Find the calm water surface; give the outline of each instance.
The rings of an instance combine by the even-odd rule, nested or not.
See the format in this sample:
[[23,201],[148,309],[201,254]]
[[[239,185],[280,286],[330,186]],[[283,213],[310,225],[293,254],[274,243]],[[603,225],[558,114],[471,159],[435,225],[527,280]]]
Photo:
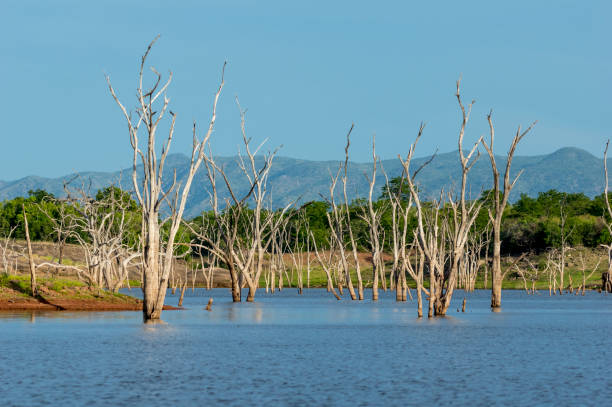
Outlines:
[[[586,296],[528,296],[518,291],[505,291],[502,313],[492,313],[489,308],[489,292],[468,293],[466,314],[456,312],[465,293],[458,292],[448,317],[416,320],[416,303],[397,304],[392,294],[383,294],[379,303],[338,301],[323,290],[306,290],[302,297],[290,288],[272,296],[259,292],[255,303],[232,304],[228,289],[187,291],[183,311],[164,311],[165,324],[143,325],[139,312],[67,313],[0,313],[0,406],[90,406],[279,405],[298,406],[311,405],[350,406],[389,405],[612,405],[612,296],[588,292]],[[202,309],[211,295],[215,300],[212,313]],[[176,296],[168,296],[167,303],[176,304]]]

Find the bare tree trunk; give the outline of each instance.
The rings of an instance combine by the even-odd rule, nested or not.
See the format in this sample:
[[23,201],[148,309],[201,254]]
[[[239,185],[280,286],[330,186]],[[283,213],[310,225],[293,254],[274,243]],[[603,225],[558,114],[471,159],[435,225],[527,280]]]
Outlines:
[[434,273],[434,271],[430,269],[429,271],[430,275],[430,284],[429,293],[430,291],[428,306],[428,318],[432,318],[434,313],[434,303],[436,299],[436,283]]
[[501,308],[501,293],[503,276],[501,268],[501,259],[500,255],[501,241],[500,234],[502,218],[511,192],[522,172],[522,171],[510,182],[510,169],[516,147],[523,137],[532,129],[536,122],[530,125],[525,131],[521,132],[521,127],[519,126],[514,137],[510,148],[508,152],[503,182],[503,192],[500,191],[499,179],[500,177],[493,150],[494,146],[495,132],[492,117],[492,112],[490,112],[487,117],[490,133],[490,139],[488,144],[483,138],[482,143],[486,150],[489,156],[493,175],[493,210],[489,210],[489,217],[492,223],[493,229],[493,253],[492,280],[491,308]]
[[378,285],[379,287],[378,274],[379,274],[377,269],[376,260],[374,260],[374,253],[371,255],[373,256],[372,265],[372,276],[373,280],[372,293],[372,300],[374,301],[378,301]]
[[167,279],[162,286],[158,277],[158,272],[160,268],[159,261],[160,246],[159,245],[160,238],[157,217],[151,217],[146,221],[148,225],[148,233],[146,233],[144,250],[143,267],[145,269],[144,276],[143,317],[145,321],[160,319],[163,306],[157,303],[157,298],[161,290],[165,290],[167,286]]
[[232,298],[233,302],[241,302],[241,290],[240,283],[238,277],[238,275],[233,265],[230,262],[229,269],[231,284]]
[[417,283],[417,314],[418,318],[422,318],[423,314],[423,308],[422,310],[423,305],[422,294],[422,287],[420,283]]
[[[174,179],[168,188],[163,181],[164,165],[173,139],[176,120],[176,114],[169,109],[169,102],[166,91],[172,79],[172,73],[164,83],[158,71],[152,69],[156,79],[151,89],[143,89],[143,74],[147,57],[157,37],[149,45],[141,60],[137,88],[137,114],[131,114],[120,101],[108,77],[107,81],[111,95],[120,108],[128,125],[130,143],[133,151],[132,186],[142,212],[141,237],[143,241],[142,264],[144,293],[143,306],[143,322],[159,320],[162,312],[174,254],[175,239],[180,226],[193,178],[205,157],[205,149],[212,134],[216,118],[216,107],[224,82],[222,73],[221,82],[215,94],[210,122],[202,140],[197,137],[198,130],[194,122],[193,129],[193,142],[189,168],[184,179],[179,184],[174,173]],[[155,142],[159,123],[168,114],[170,119],[168,136],[163,144],[160,157]],[[168,226],[167,234],[164,239],[165,246],[162,253],[159,218],[162,205],[168,205],[170,214],[162,223]],[[146,130],[146,143],[139,142],[141,125]],[[142,178],[139,182],[139,172]]]
[[491,275],[492,277],[492,286],[491,308],[497,308],[501,307],[502,284],[503,280],[503,276],[501,268],[501,245],[500,232],[499,228],[494,227],[493,235],[494,235],[493,251]]
[[36,268],[34,263],[32,250],[29,232],[29,227],[25,207],[22,203],[22,208],[23,212],[25,233],[27,245],[30,272],[31,292],[34,297],[38,295],[37,285],[36,278]]
[[63,257],[65,242],[61,240],[58,243],[58,263],[61,264],[62,264],[63,260]]
[[178,307],[182,307],[184,296],[187,286],[187,281],[185,281],[182,286],[178,303]]

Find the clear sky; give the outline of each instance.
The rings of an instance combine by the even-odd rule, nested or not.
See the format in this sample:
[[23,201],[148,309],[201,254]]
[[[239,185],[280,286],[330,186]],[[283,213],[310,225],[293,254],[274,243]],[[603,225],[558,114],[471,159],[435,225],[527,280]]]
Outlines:
[[237,94],[247,111],[247,130],[256,141],[268,137],[270,148],[283,144],[281,155],[318,160],[342,158],[345,133],[353,120],[355,124],[352,160],[370,161],[371,134],[376,133],[378,154],[386,159],[405,153],[421,120],[429,124],[416,155],[424,156],[438,146],[441,152],[455,150],[460,117],[454,96],[454,82],[462,73],[464,101],[477,99],[466,142],[486,133],[486,113],[493,107],[497,130],[497,151],[503,154],[517,125],[540,120],[535,130],[519,147],[517,155],[547,154],[563,146],[579,146],[601,157],[605,140],[612,135],[612,2],[608,1],[339,1],[161,1],[3,0],[0,4],[0,124],[1,151],[0,180],[13,180],[27,175],[60,176],[73,171],[112,171],[129,165],[131,157],[126,126],[106,87],[103,73],[108,73],[125,104],[133,105],[139,59],[151,38],[161,34],[150,61],[161,72],[173,71],[175,79],[168,92],[179,121],[172,152],[189,152],[191,121],[206,125],[223,61],[227,59],[226,86],[220,105],[214,147],[217,154],[234,155],[240,142],[239,115],[233,99]]

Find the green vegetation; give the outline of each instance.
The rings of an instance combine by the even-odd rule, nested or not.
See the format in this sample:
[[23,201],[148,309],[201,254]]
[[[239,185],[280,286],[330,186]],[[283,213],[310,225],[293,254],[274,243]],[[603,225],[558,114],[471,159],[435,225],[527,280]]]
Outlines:
[[[310,282],[310,287],[326,288],[327,284],[327,278],[323,269],[317,266],[311,267]],[[510,270],[507,275],[502,284],[502,289],[524,289],[525,285],[523,280],[517,272]],[[566,281],[573,281],[573,287],[576,288],[582,284],[583,275],[579,267],[573,267],[566,269]],[[586,288],[601,287],[601,273],[607,270],[607,264],[600,264],[597,272],[593,273],[591,277],[586,281]],[[548,276],[542,273],[534,285],[537,290],[548,290]],[[297,287],[298,280],[296,270],[286,270],[291,280],[291,282],[285,281],[285,287]],[[479,272],[475,285],[475,289],[491,289],[491,283],[489,278],[486,288],[483,275]],[[371,287],[371,268],[362,268],[361,270],[364,281],[364,287]],[[410,278],[407,281],[409,288],[416,289],[416,283]],[[501,266],[505,272],[510,264],[506,262]],[[354,284],[358,283],[356,276],[352,271],[352,279]],[[262,277],[260,281],[260,286],[265,288],[265,281]],[[541,256],[534,256],[533,261],[543,260]],[[527,285],[530,290],[532,288],[531,281],[527,278]],[[306,285],[306,270],[303,274],[304,287]],[[425,288],[429,288],[429,281],[425,279],[424,284]],[[391,285],[387,276],[387,288]],[[388,265],[387,272],[390,271],[391,265]],[[587,277],[591,270],[587,270]]]
[[[45,302],[45,299],[61,300],[65,301],[78,300],[111,302],[115,303],[118,301],[122,303],[138,303],[138,299],[119,293],[114,293],[106,290],[98,289],[93,289],[82,282],[67,278],[61,277],[42,277],[37,280],[38,292],[36,299]],[[23,299],[31,298],[33,301],[29,275],[14,275],[6,273],[0,273],[0,299],[7,300],[18,298]]]
[[[567,193],[551,190],[531,197],[524,194],[515,202],[507,206],[502,225],[502,256],[513,256],[528,253],[543,270],[542,254],[560,247],[563,233],[571,247],[585,247],[594,250],[612,241],[605,224],[611,220],[607,218],[604,196],[600,195],[592,199],[581,193]],[[60,214],[72,211],[72,216],[78,216],[78,206],[71,206],[67,203],[42,190],[29,191],[29,195],[0,203],[0,236],[8,236],[12,230],[12,238],[22,238],[24,234],[21,209],[21,204],[25,204],[30,226],[30,232],[33,240],[56,242],[61,236],[56,232]],[[290,220],[287,229],[289,234],[285,244],[297,241],[304,242],[311,233],[319,249],[328,248],[329,228],[327,218],[330,206],[324,201],[313,201],[288,212]],[[127,209],[129,232],[125,234],[125,243],[131,247],[138,241],[140,230],[140,209],[128,193],[116,187],[108,187],[96,193],[95,200],[102,202],[111,198],[121,201]],[[199,260],[198,254],[205,254],[206,250],[201,247],[188,248],[191,241],[206,246],[205,242],[199,241],[190,229],[199,229],[213,214],[206,212],[190,221],[190,227],[182,226],[177,236],[178,242],[177,253],[193,265]],[[361,217],[365,203],[363,200],[354,200],[349,207],[351,225],[361,252],[368,250],[368,226]],[[385,187],[375,205],[383,209],[381,223],[385,237],[385,249],[389,251],[391,231],[391,216]],[[484,204],[475,224],[473,233],[486,233],[488,226],[489,191],[485,191],[480,198]],[[311,286],[326,286],[326,275],[313,260],[310,282]],[[509,271],[503,288],[523,288],[523,280],[517,273]],[[25,293],[29,288],[29,279],[12,277],[11,283]],[[71,286],[69,281],[56,280],[49,288],[58,291]],[[573,281],[582,281],[582,275],[575,265],[567,269]],[[243,228],[249,227],[250,210],[246,209],[240,222]],[[391,191],[407,187],[393,178],[389,183]],[[601,273],[595,273],[591,278],[591,283],[595,284],[600,279]],[[542,276],[536,287],[542,288],[547,283]],[[370,272],[366,267],[362,273],[367,282]],[[409,229],[415,226],[414,216],[409,219]],[[475,287],[483,287],[484,283],[480,276]],[[275,212],[265,212],[262,216],[277,216]],[[130,281],[131,286],[139,287],[140,281]],[[293,286],[297,283],[297,273],[293,272]],[[74,264],[74,260],[64,259],[66,265]],[[41,256],[46,260],[53,261],[52,256]],[[3,276],[2,284],[6,285],[7,277]],[[600,270],[604,269],[606,265],[600,264]],[[563,218],[566,223],[562,229]]]
[[[607,221],[603,194],[592,199],[581,193],[567,193],[551,190],[532,198],[523,193],[519,200],[507,207],[502,226],[502,254],[507,255],[528,252],[541,252],[550,248],[559,247],[561,239],[561,217],[566,214],[566,231],[570,245],[594,248],[612,241],[605,225]],[[53,222],[59,215],[61,205],[67,205],[43,190],[29,191],[28,198],[19,197],[0,204],[0,235],[5,237],[14,229],[12,237],[18,239],[24,239],[22,203],[26,206],[32,241],[57,241],[58,234]],[[330,206],[324,201],[314,201],[288,212],[293,221],[292,234],[298,233],[303,241],[307,235],[306,229],[296,223],[305,221],[319,248],[326,248],[329,231],[326,217]],[[137,241],[140,231],[138,204],[126,193],[115,187],[110,187],[97,192],[95,200],[103,200],[108,198],[112,190],[115,195],[128,202],[130,220],[129,225],[130,233],[126,234],[126,243],[133,245]],[[368,229],[366,224],[360,216],[365,203],[361,200],[354,200],[349,207],[351,222],[357,241],[362,250],[367,250]],[[385,247],[389,248],[390,240],[391,216],[384,193],[375,204],[385,210],[380,223],[386,236]],[[182,227],[177,237],[179,244],[178,255],[187,250],[188,243],[195,238],[186,227]],[[485,191],[480,199],[486,200],[476,223],[476,229],[481,231],[486,228],[488,219],[487,210],[488,191]],[[195,229],[202,224],[202,220],[210,217],[211,213],[205,213],[190,222]],[[395,179],[390,182],[392,191],[398,188],[399,183]],[[250,215],[248,210],[244,213],[245,221]],[[274,216],[273,212],[265,216]],[[301,212],[301,219],[297,216]]]
[[[0,276],[0,287],[9,288],[31,296],[32,295],[29,275],[13,275],[6,273],[2,273]],[[66,278],[56,277],[42,277],[37,280],[37,282],[40,286],[45,287],[56,292],[61,292],[67,289],[77,287],[85,287],[86,285],[82,282]]]

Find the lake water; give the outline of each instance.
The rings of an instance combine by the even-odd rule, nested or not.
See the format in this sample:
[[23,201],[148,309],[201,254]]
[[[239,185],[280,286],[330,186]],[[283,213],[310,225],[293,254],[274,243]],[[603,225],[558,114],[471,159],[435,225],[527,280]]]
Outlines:
[[[456,312],[465,293],[458,291],[448,317],[417,320],[416,302],[396,303],[392,293],[382,293],[379,303],[338,301],[324,290],[306,290],[302,297],[291,288],[271,296],[259,291],[255,303],[232,304],[228,289],[188,291],[183,305],[189,310],[162,312],[165,324],[143,325],[140,312],[112,312],[0,313],[0,406],[83,406],[288,405],[368,406],[373,405],[612,405],[612,296],[589,291],[585,296],[529,296],[519,291],[504,291],[502,313],[489,311],[489,291],[467,293],[467,313]],[[209,297],[215,298],[212,313],[203,309]],[[166,303],[176,305],[177,297],[169,295]]]

